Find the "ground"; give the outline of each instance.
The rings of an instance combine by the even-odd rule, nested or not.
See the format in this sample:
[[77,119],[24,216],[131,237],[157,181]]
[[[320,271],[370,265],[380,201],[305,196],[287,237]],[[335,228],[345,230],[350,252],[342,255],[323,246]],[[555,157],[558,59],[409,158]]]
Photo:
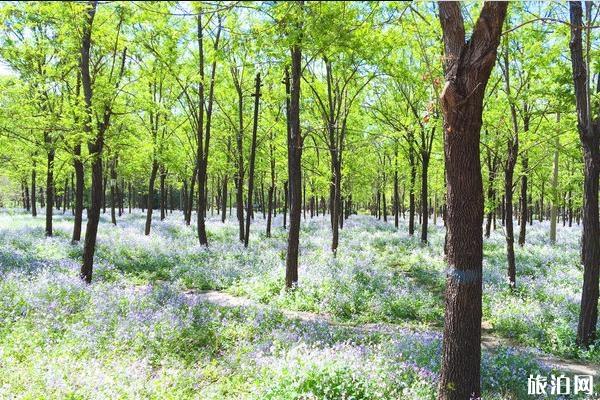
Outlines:
[[[72,216],[55,215],[55,238],[44,238],[43,217],[34,218],[22,212],[4,210],[0,215],[0,398],[55,399],[212,399],[435,399],[440,354],[444,288],[443,231],[440,221],[429,229],[430,243],[424,247],[416,237],[408,237],[404,221],[399,228],[365,215],[353,215],[343,226],[337,259],[330,255],[328,217],[302,220],[299,287],[291,293],[283,292],[286,238],[280,215],[274,220],[274,238],[265,238],[263,215],[257,213],[248,250],[237,241],[237,224],[232,218],[223,225],[217,216],[208,215],[209,248],[198,246],[194,227],[185,226],[181,214],[175,212],[162,222],[155,219],[150,237],[143,236],[144,215],[138,210],[123,216],[114,228],[105,213],[100,226],[93,285],[85,285],[78,276],[82,244],[71,245]],[[500,226],[484,244],[484,350],[482,374],[485,399],[526,399],[528,376],[540,374],[549,377],[551,373],[586,374],[600,371],[600,345],[588,351],[578,350],[574,342],[582,275],[579,259],[580,227],[559,227],[557,245],[548,244],[549,224],[536,222],[529,227],[526,247],[517,247],[517,292],[507,290],[503,231]]]

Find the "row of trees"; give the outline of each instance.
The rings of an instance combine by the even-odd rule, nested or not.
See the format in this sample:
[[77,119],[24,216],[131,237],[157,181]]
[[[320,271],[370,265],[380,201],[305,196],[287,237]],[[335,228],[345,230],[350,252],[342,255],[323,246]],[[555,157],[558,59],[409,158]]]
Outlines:
[[[205,222],[207,212],[219,211],[224,222],[227,208],[235,208],[240,240],[248,247],[253,216],[260,211],[266,216],[268,237],[277,207],[283,208],[284,226],[289,227],[285,283],[291,289],[298,281],[299,230],[303,211],[330,213],[332,254],[338,252],[339,231],[349,213],[368,210],[386,220],[391,213],[398,228],[400,215],[406,215],[410,236],[420,227],[420,241],[427,243],[429,216],[442,217],[447,229],[445,251],[449,267],[443,364],[440,397],[462,399],[479,392],[482,242],[501,218],[505,235],[509,286],[516,287],[514,216],[518,217],[518,244],[526,245],[527,224],[534,218],[551,220],[549,240],[556,241],[556,219],[562,209],[563,221],[583,218],[584,285],[578,342],[585,347],[595,340],[598,293],[598,154],[597,105],[590,62],[595,54],[592,5],[586,5],[584,22],[580,3],[570,3],[570,22],[564,3],[525,3],[512,5],[508,15],[506,3],[464,4],[309,2],[207,2],[12,3],[0,6],[3,23],[0,34],[0,55],[10,70],[1,79],[0,144],[1,174],[8,177],[4,192],[36,214],[38,201],[45,203],[46,235],[53,235],[52,212],[59,201],[74,212],[73,242],[81,240],[84,207],[88,211],[81,277],[91,283],[98,221],[108,202],[114,225],[125,207],[140,207],[146,211],[145,235],[151,234],[153,209],[160,208],[162,220],[168,208],[181,208],[187,225],[195,224],[200,245],[209,245]],[[463,13],[480,16],[465,28]]]

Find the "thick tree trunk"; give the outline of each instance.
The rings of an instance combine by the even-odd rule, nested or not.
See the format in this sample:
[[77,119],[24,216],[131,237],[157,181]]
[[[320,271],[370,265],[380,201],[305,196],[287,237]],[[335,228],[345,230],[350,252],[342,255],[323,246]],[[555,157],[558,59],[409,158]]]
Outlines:
[[[593,121],[588,71],[590,70],[589,57],[584,62],[582,32],[583,27],[582,18],[582,2],[570,2],[570,23],[571,34],[570,47],[575,91],[579,133],[583,151],[584,165],[584,183],[582,257],[584,270],[583,283],[577,338],[577,342],[580,346],[588,348],[595,340],[597,326],[600,268],[600,226],[598,208],[598,199],[600,164],[600,118],[596,117]],[[592,4],[586,1],[586,23],[588,27],[591,25]],[[587,39],[591,40],[591,28],[586,27]]]
[[484,207],[482,178],[479,151],[484,91],[495,60],[507,4],[499,2],[485,2],[470,39],[465,43],[464,24],[459,4],[455,2],[440,2],[439,7],[445,47],[445,66],[446,84],[441,96],[444,124],[447,200],[447,237],[446,241],[448,269],[446,287],[446,302],[441,372],[438,400],[464,400],[480,397],[481,333],[482,301],[482,270],[483,246],[482,227]]

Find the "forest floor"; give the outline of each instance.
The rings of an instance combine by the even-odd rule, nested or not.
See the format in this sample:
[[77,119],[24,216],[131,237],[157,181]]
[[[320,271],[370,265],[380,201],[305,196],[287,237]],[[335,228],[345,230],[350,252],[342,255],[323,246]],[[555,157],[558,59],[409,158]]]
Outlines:
[[[299,285],[293,292],[282,291],[286,241],[281,216],[274,219],[273,238],[264,237],[265,221],[259,213],[253,223],[250,245],[247,249],[237,240],[237,222],[230,218],[223,224],[216,215],[208,218],[209,248],[198,246],[194,227],[184,225],[180,213],[174,213],[162,221],[154,218],[151,235],[143,236],[144,216],[139,210],[122,216],[115,227],[102,214],[92,285],[85,285],[78,277],[83,244],[71,244],[72,216],[55,215],[55,237],[45,238],[42,217],[34,218],[19,211],[0,211],[0,398],[89,399],[341,399],[435,399],[441,349],[445,268],[442,251],[443,227],[431,224],[428,246],[420,244],[417,238],[408,236],[404,220],[397,231],[391,222],[379,221],[370,216],[351,216],[342,229],[337,257],[330,256],[328,216],[302,220],[300,255]],[[485,399],[526,399],[528,377],[563,372],[568,376],[597,373],[600,360],[600,343],[586,352],[574,345],[582,274],[578,263],[580,227],[559,227],[557,244],[551,246],[547,238],[548,224],[536,222],[528,228],[527,245],[517,248],[517,291],[508,290],[506,283],[503,227],[498,227],[484,243],[484,272],[482,381]]]
[[[537,352],[532,348],[525,348],[516,341],[489,333],[490,329],[483,328],[482,337],[482,347],[484,351],[493,352],[499,349],[508,347],[523,351],[535,353],[534,358],[552,369],[558,373],[600,376],[600,365],[596,364],[575,361]],[[336,321],[331,315],[300,311],[280,310],[286,318],[299,320],[309,323],[325,324],[334,329],[344,328],[360,333],[379,333],[394,337],[405,333],[399,324],[381,323],[371,323],[355,325]],[[232,295],[221,291],[207,290],[203,291],[189,290],[184,292],[185,296],[197,301],[203,301],[221,307],[265,308],[269,306],[249,299]]]

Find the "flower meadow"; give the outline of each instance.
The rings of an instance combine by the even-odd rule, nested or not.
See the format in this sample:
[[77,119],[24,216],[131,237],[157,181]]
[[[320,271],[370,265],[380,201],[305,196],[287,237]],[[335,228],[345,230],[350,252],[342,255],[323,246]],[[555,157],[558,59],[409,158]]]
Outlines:
[[[114,227],[103,214],[99,232],[93,284],[85,285],[78,277],[82,244],[70,244],[72,217],[55,215],[55,237],[45,238],[42,220],[12,209],[0,212],[0,399],[435,399],[439,368],[444,287],[443,226],[430,226],[430,245],[421,245],[416,237],[409,237],[403,222],[397,231],[393,225],[365,215],[353,215],[345,222],[336,259],[330,254],[328,216],[302,220],[299,285],[292,293],[283,291],[286,237],[280,215],[274,221],[273,238],[265,238],[263,214],[256,214],[248,250],[237,241],[237,222],[229,218],[223,225],[216,215],[208,218],[209,248],[199,247],[193,226],[186,226],[180,213],[170,214],[165,221],[154,220],[150,237],[143,235],[144,215],[139,210],[123,216]],[[517,291],[509,292],[506,282],[503,227],[499,227],[484,244],[484,323],[490,333],[515,345],[483,353],[482,376],[485,399],[527,399],[527,376],[553,372],[536,356],[542,353],[594,363],[600,362],[600,343],[587,351],[578,350],[574,342],[582,274],[579,258],[580,227],[559,227],[557,244],[549,245],[547,224],[537,222],[529,226],[526,246],[517,248]],[[192,293],[207,289],[224,291],[266,305],[262,307],[223,307],[203,301]],[[283,309],[325,314],[336,323],[298,320],[284,316]],[[376,328],[382,323],[395,326],[393,334]],[[375,329],[357,330],[352,327],[366,324]]]

